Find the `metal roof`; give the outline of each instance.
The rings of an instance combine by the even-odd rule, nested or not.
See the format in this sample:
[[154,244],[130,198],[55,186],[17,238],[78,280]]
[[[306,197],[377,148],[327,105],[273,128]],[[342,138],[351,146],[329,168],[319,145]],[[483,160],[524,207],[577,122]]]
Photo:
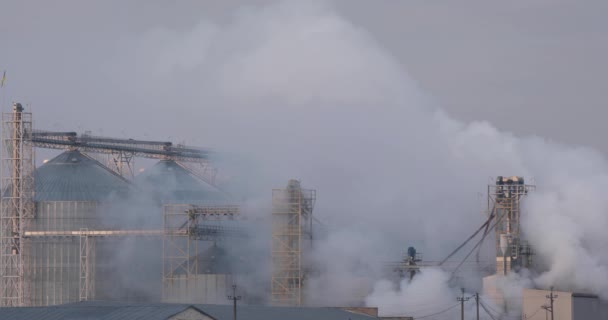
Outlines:
[[[12,307],[0,308],[0,319],[28,320],[34,319],[57,320],[61,319],[76,320],[84,319],[97,320],[112,320],[125,319],[134,320],[138,319],[147,320],[164,320],[191,307],[217,320],[233,320],[232,305],[198,305],[176,304],[132,304],[116,302],[81,302],[64,305],[47,307]],[[333,320],[368,320],[377,318],[345,311],[338,308],[277,307],[265,306],[255,306],[239,305],[237,310],[240,318],[248,320]]]
[[97,161],[85,155],[78,151],[66,151],[36,169],[34,174],[35,188],[35,201],[102,201],[107,200],[112,194],[123,195],[131,189],[131,185],[128,181],[112,171]]
[[207,201],[212,202],[220,202],[229,200],[226,194],[219,189],[204,181],[176,162],[172,160],[161,160],[152,167],[137,175],[134,180],[136,185],[144,191],[152,192],[156,198],[166,203],[198,203]]
[[7,319],[22,320],[29,319],[60,320],[94,320],[121,320],[125,319],[134,320],[138,319],[145,320],[165,320],[176,314],[188,309],[189,306],[183,305],[164,305],[160,304],[154,305],[99,305],[91,304],[81,303],[58,306],[40,307],[22,307],[0,308],[0,319]]
[[[239,306],[237,312],[243,319],[250,320],[343,320],[368,320],[375,319],[375,317],[349,312],[338,308],[322,308],[300,307],[282,307],[260,306]],[[233,320],[232,305],[193,305],[217,320]]]

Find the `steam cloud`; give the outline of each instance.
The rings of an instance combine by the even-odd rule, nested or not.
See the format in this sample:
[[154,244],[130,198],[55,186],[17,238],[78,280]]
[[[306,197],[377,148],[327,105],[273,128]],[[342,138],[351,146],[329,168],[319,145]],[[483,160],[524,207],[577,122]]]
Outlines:
[[425,314],[430,304],[452,305],[458,292],[448,286],[446,275],[438,270],[428,270],[411,283],[396,288],[381,280],[384,262],[396,260],[408,245],[416,245],[429,260],[441,258],[485,219],[477,196],[495,175],[518,175],[534,179],[539,190],[528,197],[524,228],[545,271],[533,278],[538,286],[556,285],[563,290],[590,291],[608,299],[608,257],[604,249],[608,244],[605,232],[608,228],[608,199],[602,194],[608,185],[608,161],[593,149],[560,145],[539,137],[521,137],[499,131],[487,122],[462,123],[451,118],[427,98],[394,58],[361,29],[336,14],[328,4],[286,2],[259,8],[243,8],[224,23],[205,21],[184,30],[161,27],[124,36],[120,41],[120,52],[101,62],[103,76],[112,78],[114,87],[128,88],[141,104],[149,104],[152,111],[171,104],[176,116],[190,119],[174,133],[215,148],[222,154],[238,153],[241,158],[220,163],[241,182],[232,189],[260,206],[252,214],[267,215],[271,188],[283,187],[289,178],[300,178],[304,186],[317,189],[318,198],[315,215],[327,225],[329,236],[317,246],[316,259],[323,273],[310,280],[309,300],[335,305],[349,302],[354,283],[362,279],[378,280],[367,303],[379,306],[382,314],[409,313]]

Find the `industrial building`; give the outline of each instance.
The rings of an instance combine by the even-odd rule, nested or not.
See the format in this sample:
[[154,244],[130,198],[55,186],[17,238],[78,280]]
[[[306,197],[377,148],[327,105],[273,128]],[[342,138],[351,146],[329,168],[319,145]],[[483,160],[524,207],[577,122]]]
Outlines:
[[[533,268],[533,253],[530,246],[522,234],[521,229],[522,202],[529,192],[536,190],[534,185],[525,184],[524,178],[515,176],[509,177],[500,176],[496,178],[496,183],[488,186],[487,199],[488,221],[493,221],[495,249],[495,273],[483,278],[483,290],[485,294],[491,297],[503,308],[507,305],[519,304],[519,301],[509,301],[505,294],[501,290],[498,284],[501,278],[512,272],[518,272],[523,269]],[[486,227],[486,233],[490,228]]]
[[[298,180],[289,180],[285,188],[271,190],[272,209],[267,234],[255,234],[240,204],[215,185],[206,150],[167,142],[109,138],[65,132],[39,131],[32,128],[32,116],[17,102],[11,112],[2,115],[2,156],[0,218],[0,262],[3,267],[0,278],[0,317],[9,316],[14,319],[37,318],[45,314],[59,318],[63,315],[73,315],[95,319],[109,319],[123,312],[154,312],[158,319],[174,319],[178,315],[192,319],[226,319],[230,301],[226,297],[236,283],[240,283],[252,273],[250,257],[241,255],[242,245],[257,236],[268,237],[271,243],[267,258],[270,269],[266,285],[256,284],[256,290],[244,286],[239,288],[240,303],[284,306],[276,308],[243,306],[248,312],[248,318],[279,317],[277,312],[293,312],[291,319],[308,319],[312,313],[315,319],[359,319],[358,315],[343,310],[284,308],[311,305],[305,293],[308,278],[318,272],[311,258],[317,233],[313,213],[317,191],[303,188]],[[536,186],[525,183],[524,177],[499,177],[487,189],[487,221],[460,246],[438,263],[424,261],[420,252],[410,246],[404,259],[389,267],[398,279],[413,279],[420,269],[427,267],[451,268],[449,259],[477,235],[482,237],[461,262],[453,265],[452,277],[486,238],[493,238],[494,260],[482,281],[484,291],[502,310],[521,301],[508,301],[497,282],[510,273],[534,268],[534,252],[521,231],[522,201]],[[608,311],[606,304],[593,295],[558,291],[556,304],[539,311],[539,297],[547,291],[526,289],[523,293],[523,319],[535,319],[547,312],[561,315],[560,319],[599,319],[598,315]],[[34,167],[34,148],[59,149],[61,153],[38,167]],[[135,176],[133,160],[140,157],[157,160],[154,165]],[[361,289],[351,293],[360,306],[372,284],[362,282]],[[123,305],[93,302],[104,300],[155,303],[131,305],[128,309]]]
[[[440,267],[451,272],[451,280],[457,279],[456,273],[475,252],[479,253],[484,240],[493,236],[492,250],[496,253],[489,269],[476,270],[478,274],[487,274],[482,280],[483,294],[495,304],[495,310],[489,310],[482,302],[482,307],[492,317],[496,314],[511,312],[508,317],[514,316],[511,308],[522,306],[521,319],[569,319],[574,320],[605,319],[608,312],[608,304],[594,294],[546,290],[547,288],[524,289],[520,294],[514,294],[513,289],[508,283],[510,273],[535,272],[538,267],[534,260],[534,251],[521,230],[521,218],[526,213],[522,210],[524,201],[527,195],[535,190],[535,185],[526,184],[523,177],[514,176],[508,177],[498,176],[494,184],[487,185],[487,220],[468,238],[444,259],[437,263],[424,261],[414,248],[410,247],[405,258],[401,261],[388,265],[403,279],[412,280],[421,269],[428,267]],[[454,269],[448,261],[472,240],[479,235],[481,237]],[[482,263],[477,259],[476,264]]]
[[[0,258],[3,268],[0,285],[0,306],[46,306],[94,300],[112,300],[158,302],[227,304],[226,294],[235,283],[250,272],[246,258],[236,254],[238,245],[254,235],[247,230],[252,225],[241,212],[240,204],[213,184],[214,170],[207,161],[208,150],[165,142],[78,135],[74,132],[59,132],[36,130],[32,127],[32,114],[25,111],[20,103],[15,103],[12,112],[2,115],[2,208],[0,216]],[[273,243],[272,260],[273,270],[266,285],[260,287],[268,297],[240,288],[244,304],[274,301],[283,305],[304,305],[301,295],[302,283],[309,271],[304,258],[312,246],[312,211],[314,204],[314,190],[302,189],[294,179],[287,188],[273,191],[272,234],[266,235]],[[59,155],[34,169],[34,147],[61,150]],[[136,158],[157,159],[157,163],[136,175],[133,164]]]
[[[522,318],[526,320],[543,320],[548,319],[571,320],[597,320],[606,319],[608,314],[608,303],[600,299],[596,295],[581,293],[557,291],[546,290],[524,289],[523,293]],[[553,313],[553,318],[550,314]]]
[[[27,295],[31,305],[50,305],[78,301],[81,297],[93,295],[94,287],[84,288],[87,292],[80,292],[80,238],[46,237],[49,232],[64,232],[92,228],[108,229],[103,225],[110,222],[111,218],[100,216],[104,212],[112,211],[108,208],[110,199],[125,197],[133,191],[131,184],[125,179],[106,168],[102,164],[75,150],[65,152],[44,164],[34,172],[35,190],[35,218],[30,220],[24,239],[25,270],[27,271],[25,282]],[[99,255],[100,260],[108,258],[110,251]],[[91,272],[89,281],[93,286],[95,274]],[[100,252],[106,249],[101,246],[96,250]]]
[[488,185],[488,203],[489,221],[494,220],[494,225],[496,261],[495,274],[483,278],[483,291],[488,296],[503,310],[509,306],[522,305],[522,319],[528,320],[553,319],[584,320],[605,319],[608,312],[608,304],[593,294],[549,290],[541,288],[532,289],[524,288],[520,297],[507,294],[503,291],[505,278],[509,273],[516,272],[526,269],[535,270],[536,266],[533,259],[534,251],[521,231],[522,202],[527,194],[535,190],[535,186],[525,184],[523,177],[503,177],[499,176],[496,180],[496,185]]

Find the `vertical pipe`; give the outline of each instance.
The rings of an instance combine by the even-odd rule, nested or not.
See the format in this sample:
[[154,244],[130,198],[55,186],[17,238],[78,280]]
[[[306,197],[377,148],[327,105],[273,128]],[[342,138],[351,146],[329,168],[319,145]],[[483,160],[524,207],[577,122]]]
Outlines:
[[503,251],[503,275],[506,276],[507,276],[507,263],[506,256],[507,258],[506,249],[504,253]]
[[297,281],[298,285],[297,292],[297,306],[301,306],[301,286],[302,276],[301,265],[302,229],[302,191],[298,185],[297,194],[297,217],[298,239],[298,250],[297,254],[298,266],[298,277]]
[[21,192],[20,175],[21,169],[20,154],[21,148],[20,137],[22,113],[23,108],[22,108],[21,104],[15,104],[13,108],[13,130],[11,138],[12,156],[12,184],[11,188],[13,201],[13,206],[11,214],[13,217],[13,224],[12,224],[14,240],[13,254],[18,254],[18,246],[19,238],[18,240],[19,228],[19,216],[21,201]]

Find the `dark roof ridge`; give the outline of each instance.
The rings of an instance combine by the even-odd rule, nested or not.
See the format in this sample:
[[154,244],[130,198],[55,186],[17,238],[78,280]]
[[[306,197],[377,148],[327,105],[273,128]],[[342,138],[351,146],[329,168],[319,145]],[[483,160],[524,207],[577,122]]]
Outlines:
[[96,164],[110,173],[121,179],[125,182],[129,184],[129,185],[133,185],[133,183],[129,180],[125,178],[105,165],[97,160],[88,155],[88,154],[80,152],[79,150],[73,150],[79,153],[83,156],[92,161]]

